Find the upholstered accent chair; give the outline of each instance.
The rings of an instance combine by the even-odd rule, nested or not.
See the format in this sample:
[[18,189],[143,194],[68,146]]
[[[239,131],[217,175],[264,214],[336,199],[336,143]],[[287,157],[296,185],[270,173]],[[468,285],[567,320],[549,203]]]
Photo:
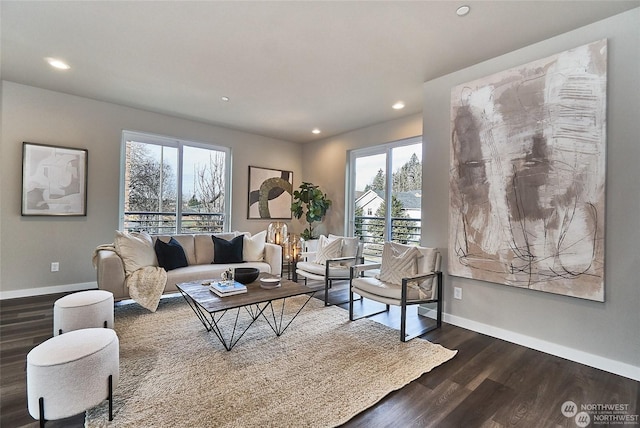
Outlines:
[[[404,342],[441,326],[442,310],[442,286],[441,255],[437,249],[386,242],[384,245],[381,263],[355,265],[351,267],[349,294],[349,317],[351,321],[389,311],[390,305],[399,306],[401,310],[400,331],[400,339]],[[406,322],[407,306],[428,303],[436,303],[436,324],[425,328],[421,331],[410,336],[406,335]],[[354,318],[354,294],[385,304],[387,309],[375,313],[364,315]],[[374,276],[366,276],[366,270],[379,269],[380,273]]]
[[[328,291],[331,287],[334,280],[350,280],[350,267],[363,261],[362,256],[363,246],[358,237],[349,237],[330,235],[326,236],[322,235],[319,237],[315,251],[306,251],[301,254],[302,260],[296,263],[296,272],[298,276],[304,277],[306,285],[308,279],[324,281],[325,297],[324,296],[325,306],[329,306]],[[346,303],[345,301],[336,304]]]

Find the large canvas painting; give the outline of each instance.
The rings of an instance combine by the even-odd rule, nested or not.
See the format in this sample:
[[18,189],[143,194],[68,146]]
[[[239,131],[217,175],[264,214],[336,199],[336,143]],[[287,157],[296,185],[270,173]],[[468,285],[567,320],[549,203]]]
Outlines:
[[253,166],[249,166],[249,186],[248,219],[292,219],[292,214],[291,210],[292,198],[293,172],[289,171],[258,167]]
[[451,144],[449,252],[449,273],[453,275],[604,302],[604,248],[607,40],[602,40],[455,87],[451,99]]

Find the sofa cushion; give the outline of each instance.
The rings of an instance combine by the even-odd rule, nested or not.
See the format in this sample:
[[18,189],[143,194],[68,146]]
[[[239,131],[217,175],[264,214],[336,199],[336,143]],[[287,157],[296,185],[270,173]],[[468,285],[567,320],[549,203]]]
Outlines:
[[187,259],[189,265],[197,264],[196,256],[195,241],[193,234],[176,234],[174,235],[156,235],[154,240],[161,240],[166,243],[167,243],[173,238],[181,245],[183,249]]
[[[196,263],[192,264],[210,264],[214,259],[214,246],[212,238],[211,239],[212,234],[194,234],[195,251]],[[230,240],[239,235],[238,232],[224,232],[214,234],[214,236],[227,240]]]
[[125,272],[127,276],[140,268],[148,266],[158,266],[156,256],[150,235],[144,232],[139,233],[131,232],[133,233],[117,231],[114,242],[116,251],[123,261]]
[[262,261],[264,258],[264,252],[266,240],[266,231],[262,231],[252,236],[248,233],[244,233],[243,246],[243,260],[248,262],[251,261]]
[[243,263],[243,243],[244,235],[237,236],[229,241],[218,237],[212,234],[212,238],[214,245],[214,258],[213,263],[217,264],[224,263]]
[[265,272],[269,273],[271,270],[271,266],[264,262],[251,262],[240,264],[215,264],[191,265],[187,267],[175,269],[167,272],[167,280],[165,292],[177,291],[175,285],[179,283],[197,281],[199,282],[215,280],[220,280],[221,274],[229,268],[242,267],[253,267],[258,268],[261,272]]
[[184,251],[181,245],[172,237],[168,243],[166,243],[161,240],[157,239],[154,246],[159,266],[163,268],[167,271],[182,267],[188,266],[188,262]]

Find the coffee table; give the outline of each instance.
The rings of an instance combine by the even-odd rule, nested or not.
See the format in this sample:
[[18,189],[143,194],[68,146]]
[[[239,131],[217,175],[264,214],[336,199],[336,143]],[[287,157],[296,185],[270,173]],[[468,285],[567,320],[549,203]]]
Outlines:
[[[219,297],[214,293],[210,291],[208,286],[203,286],[201,281],[176,284],[177,288],[205,327],[207,331],[212,332],[216,335],[227,351],[231,350],[258,318],[264,318],[278,338],[293,321],[313,296],[316,290],[281,277],[281,287],[270,289],[264,289],[260,287],[259,279],[267,277],[272,278],[276,276],[262,272],[257,280],[247,285],[247,292],[223,297]],[[308,298],[288,322],[284,323],[284,311],[286,298],[308,294]],[[219,323],[227,313],[235,310],[235,318],[230,337],[225,337]],[[252,317],[247,326],[238,326],[239,315],[243,309]],[[284,300],[279,316],[271,304],[276,300]]]

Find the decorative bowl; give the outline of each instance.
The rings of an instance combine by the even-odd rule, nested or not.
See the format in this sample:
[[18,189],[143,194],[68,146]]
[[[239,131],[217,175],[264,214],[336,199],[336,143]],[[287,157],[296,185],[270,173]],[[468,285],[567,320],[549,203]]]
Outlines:
[[260,272],[258,268],[245,267],[247,268],[235,268],[234,273],[234,280],[245,285],[255,281],[258,277]]
[[261,288],[269,289],[276,288],[281,286],[280,282],[280,278],[275,277],[277,278],[261,278],[260,281]]

